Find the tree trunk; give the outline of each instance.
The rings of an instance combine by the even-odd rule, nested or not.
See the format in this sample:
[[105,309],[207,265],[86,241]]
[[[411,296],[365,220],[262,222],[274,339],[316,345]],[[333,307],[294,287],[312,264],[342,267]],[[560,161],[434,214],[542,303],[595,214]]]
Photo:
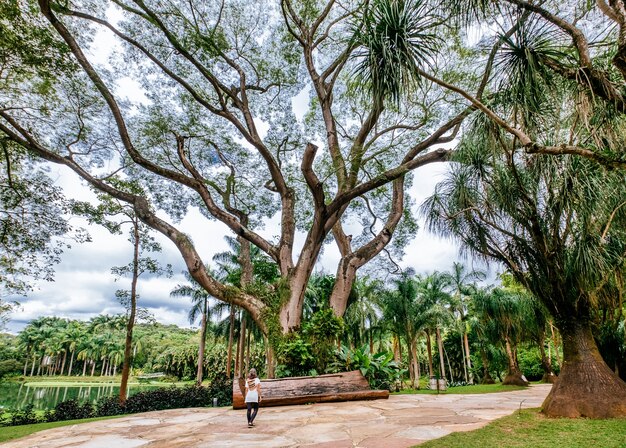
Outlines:
[[431,344],[430,330],[426,330],[427,345],[427,349],[429,365],[429,377],[431,378],[435,378],[433,365],[432,348]]
[[399,339],[398,336],[394,335],[393,338],[393,347],[394,361],[398,364],[401,360],[401,356],[398,343]]
[[33,353],[33,360],[30,373],[31,378],[34,374],[34,370],[36,363],[36,355],[37,354]]
[[100,375],[101,377],[104,376],[105,372],[106,363],[106,359],[103,359],[102,362],[101,373]]
[[207,318],[208,298],[205,297],[204,299],[202,315],[201,323],[200,336],[200,341],[199,346],[197,367],[196,384],[198,386],[202,385],[203,375],[204,359],[207,329]]
[[245,372],[247,373],[250,369],[251,368],[250,363],[250,352],[251,336],[252,332],[250,328],[247,333],[247,338],[245,360]]
[[266,369],[268,379],[272,379],[275,377],[274,362],[274,351],[272,347],[267,338],[265,338],[266,352],[266,360],[267,364]]
[[505,339],[505,348],[507,356],[508,362],[508,370],[507,375],[502,383],[504,385],[508,385],[527,386],[530,384],[522,378],[522,374],[519,369],[514,351],[511,345],[508,336]]
[[409,369],[411,385],[412,388],[415,389],[419,388],[419,380],[417,363],[416,348],[416,341],[413,337],[407,344],[408,351]]
[[234,305],[230,305],[229,328],[228,350],[227,361],[227,368],[226,373],[228,378],[232,378],[231,373],[233,344],[234,336],[234,332],[235,312]]
[[71,376],[72,369],[73,365],[74,355],[75,355],[75,351],[72,351],[71,354],[70,362],[68,370],[68,376]]
[[60,373],[61,377],[62,376],[65,370],[66,361],[67,351],[68,350],[64,350],[64,351],[61,368]]
[[486,352],[482,346],[481,345],[480,350],[483,367],[483,378],[481,383],[484,384],[494,384],[495,382],[493,378],[491,376],[489,371],[489,367],[488,358]]
[[90,376],[94,376],[96,364],[95,360],[91,360],[92,365],[91,374]]
[[466,357],[467,363],[468,375],[469,377],[468,382],[469,384],[473,384],[473,379],[472,368],[470,352],[468,337],[467,332],[464,332],[464,340]]
[[28,356],[26,356],[25,361],[23,372],[23,373],[24,378],[27,374],[28,360]]
[[441,336],[440,328],[436,326],[436,337],[438,345],[439,356],[440,364],[440,377],[445,380],[446,378],[445,366],[444,361],[443,344]]
[[465,383],[469,383],[468,372],[466,362],[466,355],[464,343],[464,337],[465,333],[464,332],[461,336],[461,346],[462,360],[464,376]]
[[86,357],[84,360],[82,376],[84,377],[86,373],[87,361]]
[[238,360],[237,364],[238,368],[237,377],[239,378],[243,378],[247,372],[244,371],[244,360],[246,336],[246,320],[245,311],[242,310],[241,322],[241,326],[239,340],[239,348],[237,356]]
[[558,342],[556,333],[554,331],[554,327],[552,323],[553,322],[549,322],[550,329],[553,342],[555,350],[555,356],[558,364],[560,368],[562,365],[559,352],[558,346]]
[[556,380],[556,376],[552,369],[550,356],[549,358],[546,353],[544,342],[545,342],[545,332],[540,332],[538,340],[538,344],[540,352],[541,358],[541,362],[544,373],[542,378],[542,382],[550,383],[554,383]]
[[563,342],[563,365],[558,379],[543,404],[543,412],[550,417],[565,417],[610,418],[626,416],[626,383],[619,378],[604,362],[599,352],[588,323],[572,323],[559,328]]
[[120,404],[124,404],[127,398],[127,392],[128,382],[132,360],[132,342],[136,311],[137,299],[137,286],[139,274],[139,255],[140,245],[139,224],[136,216],[133,216],[133,269],[131,285],[130,304],[130,310],[126,328],[126,332],[123,364],[119,396],[119,400]]

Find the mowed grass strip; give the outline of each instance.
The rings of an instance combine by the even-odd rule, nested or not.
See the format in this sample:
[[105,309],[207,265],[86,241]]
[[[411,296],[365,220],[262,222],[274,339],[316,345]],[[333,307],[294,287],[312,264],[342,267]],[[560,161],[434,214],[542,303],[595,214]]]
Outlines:
[[419,445],[419,448],[485,448],[489,447],[510,448],[526,447],[531,448],[597,448],[626,448],[626,418],[622,419],[595,420],[585,419],[560,419],[548,418],[541,414],[539,409],[528,409],[516,412],[512,415],[499,419],[480,429],[468,432],[459,432]]
[[0,427],[0,443],[26,436],[39,431],[60,427],[101,420],[105,420],[128,416],[126,415],[121,415],[117,416],[112,416],[84,419],[32,424],[6,427]]

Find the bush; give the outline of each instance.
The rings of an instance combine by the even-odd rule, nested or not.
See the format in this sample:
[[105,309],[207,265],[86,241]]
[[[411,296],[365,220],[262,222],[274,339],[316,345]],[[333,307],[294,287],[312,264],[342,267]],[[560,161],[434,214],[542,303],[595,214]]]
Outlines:
[[37,417],[34,411],[34,407],[31,403],[22,410],[11,411],[11,416],[8,422],[7,426],[12,426],[30,424],[39,423],[43,421],[43,418]]
[[211,400],[211,404],[213,398],[218,398],[218,406],[227,406],[232,405],[233,380],[226,377],[227,376],[221,376],[213,379],[208,389],[208,394]]
[[106,416],[110,416],[119,415],[126,413],[125,408],[120,405],[119,398],[118,396],[110,396],[106,397],[103,397],[96,402],[95,409],[95,414],[102,417]]
[[211,400],[209,396],[207,387],[189,386],[182,388],[174,387],[162,388],[150,391],[140,392],[129,397],[126,402],[124,407],[125,413],[134,413],[177,408],[198,407],[207,406],[211,404]]
[[0,361],[0,378],[7,376],[14,375],[21,375],[23,364],[13,359],[8,359]]
[[46,419],[48,422],[69,420],[84,419],[94,417],[94,407],[89,403],[80,403],[75,399],[59,402],[55,407],[53,411],[46,412]]
[[401,383],[403,372],[393,360],[393,354],[385,352],[371,354],[366,346],[352,350],[343,345],[338,355],[338,361],[334,364],[341,370],[360,370],[363,376],[368,380],[369,384],[372,389],[386,389],[392,391],[397,389],[397,385]]

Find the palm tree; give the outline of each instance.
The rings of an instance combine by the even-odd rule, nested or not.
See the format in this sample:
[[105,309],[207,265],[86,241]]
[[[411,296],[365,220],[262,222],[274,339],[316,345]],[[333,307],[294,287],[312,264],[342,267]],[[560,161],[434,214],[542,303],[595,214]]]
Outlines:
[[465,381],[471,384],[473,383],[470,350],[468,336],[468,325],[466,321],[467,313],[467,301],[476,288],[475,282],[480,281],[485,279],[486,275],[484,271],[473,269],[468,272],[463,264],[458,262],[453,262],[452,271],[443,273],[449,283],[451,292],[452,308],[458,315],[462,337],[461,346],[461,350],[464,368]]
[[399,278],[393,281],[395,288],[386,292],[382,297],[383,311],[383,318],[394,334],[399,338],[403,338],[407,346],[408,354],[409,373],[411,382],[411,387],[415,388],[419,388],[419,363],[417,359],[417,340],[419,333],[423,330],[424,326],[423,314],[418,306],[417,300],[417,288],[413,270],[409,269],[402,272]]
[[381,298],[384,290],[382,282],[377,280],[364,277],[362,278],[357,278],[354,284],[354,299],[349,302],[344,317],[344,322],[346,326],[346,332],[352,336],[352,347],[360,347],[364,342],[364,332],[367,331],[370,350],[370,354],[374,352],[373,331],[382,315],[381,302]]
[[498,341],[504,347],[508,361],[508,372],[502,384],[527,386],[528,382],[522,377],[517,358],[517,346],[522,340],[529,323],[531,303],[525,294],[500,288],[483,290],[474,296],[474,310],[488,326],[492,341]]
[[[170,297],[187,297],[191,299],[192,303],[192,307],[189,312],[189,322],[194,323],[200,315],[201,320],[200,335],[200,340],[198,354],[196,381],[196,385],[201,385],[203,377],[204,359],[205,348],[207,333],[207,323],[211,316],[216,310],[220,310],[219,308],[210,306],[210,296],[186,270],[184,274],[189,284],[185,285],[177,285],[170,293]],[[205,268],[210,271],[209,267]]]
[[[442,329],[446,327],[453,319],[449,307],[451,299],[449,294],[446,291],[449,285],[449,280],[447,274],[436,271],[431,274],[424,277],[418,277],[417,282],[417,291],[420,302],[423,303],[423,313],[424,327],[433,328],[435,329],[439,355],[439,369],[441,378],[446,379],[442,333]],[[428,340],[430,336],[428,333]],[[430,339],[428,343],[430,346]]]

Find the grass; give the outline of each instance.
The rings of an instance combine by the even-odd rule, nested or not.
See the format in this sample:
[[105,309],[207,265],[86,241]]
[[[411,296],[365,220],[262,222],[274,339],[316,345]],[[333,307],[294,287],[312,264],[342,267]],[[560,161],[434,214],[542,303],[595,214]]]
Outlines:
[[94,421],[116,418],[125,416],[124,414],[119,416],[113,416],[84,419],[55,422],[31,424],[7,427],[2,427],[0,431],[0,443],[26,436],[39,431],[65,426]]
[[497,420],[482,428],[474,431],[454,433],[444,437],[419,445],[419,448],[483,448],[487,447],[514,448],[530,447],[535,448],[573,448],[577,447],[588,448],[600,447],[605,448],[626,448],[626,419],[591,420],[587,419],[555,419],[547,418],[536,409],[527,409]]
[[[507,392],[526,389],[527,388],[521,386],[505,385],[499,384],[493,384],[481,385],[483,384],[474,385],[451,387],[444,391],[440,391],[439,394],[479,394],[503,392]],[[416,390],[414,389],[406,389],[393,394],[437,394],[438,391],[424,388]]]

